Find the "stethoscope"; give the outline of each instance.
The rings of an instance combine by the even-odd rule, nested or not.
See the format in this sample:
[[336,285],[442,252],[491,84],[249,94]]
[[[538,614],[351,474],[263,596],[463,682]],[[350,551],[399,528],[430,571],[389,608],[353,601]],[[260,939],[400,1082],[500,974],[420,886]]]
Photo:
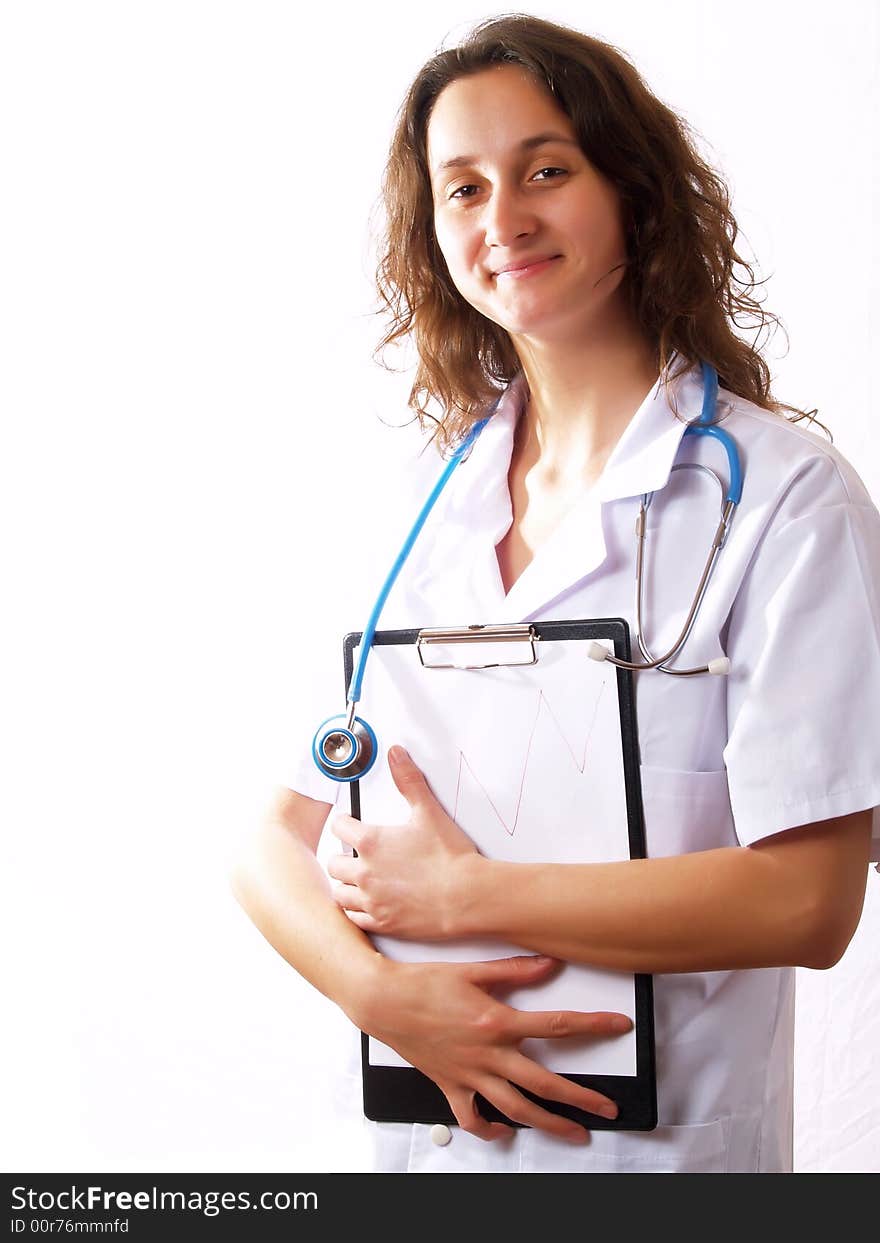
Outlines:
[[[676,656],[687,640],[700,609],[706,589],[742,493],[742,471],[739,453],[731,436],[714,423],[718,392],[718,378],[714,367],[702,361],[703,399],[699,420],[688,425],[683,436],[710,436],[722,444],[728,458],[729,484],[725,495],[724,485],[715,472],[699,463],[673,464],[672,471],[695,468],[713,477],[723,496],[721,517],[683,628],[671,648],[661,657],[653,657],[644,639],[642,587],[645,556],[646,518],[654,493],[642,494],[636,526],[637,544],[636,584],[636,637],[645,663],[629,662],[613,656],[603,645],[592,643],[587,653],[596,661],[606,660],[621,668],[637,671],[653,669],[680,677],[706,673],[718,675],[729,673],[729,661],[725,656],[691,669],[670,669],[667,663]],[[379,751],[375,732],[366,721],[355,715],[369,653],[384,604],[433,507],[458,465],[465,459],[501,401],[500,395],[487,416],[474,424],[464,441],[450,458],[419,513],[383,585],[361,637],[358,660],[349,685],[346,712],[328,718],[318,727],[313,742],[313,757],[321,773],[339,782],[353,782],[368,773]]]

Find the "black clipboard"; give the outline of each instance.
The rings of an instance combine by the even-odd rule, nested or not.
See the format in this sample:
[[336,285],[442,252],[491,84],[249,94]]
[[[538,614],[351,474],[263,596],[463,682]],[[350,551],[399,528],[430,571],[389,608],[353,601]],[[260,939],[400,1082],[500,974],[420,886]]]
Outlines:
[[[653,1130],[657,1124],[656,1077],[652,976],[639,973],[633,976],[635,1023],[635,1075],[564,1073],[564,1077],[605,1094],[618,1105],[618,1115],[613,1121],[560,1102],[540,1099],[517,1085],[518,1089],[550,1111],[577,1121],[591,1130]],[[629,629],[623,618],[538,622],[506,627],[474,626],[447,629],[378,631],[372,645],[417,645],[423,665],[422,642],[443,642],[443,635],[494,643],[530,642],[533,653],[545,644],[566,640],[609,642],[616,657],[631,660]],[[362,1032],[363,1105],[366,1117],[375,1121],[455,1124],[456,1120],[442,1091],[426,1076],[411,1066],[376,1065],[370,1061],[370,1037]],[[632,672],[616,668],[621,754],[626,793],[626,814],[630,858],[645,858],[646,851],[639,771],[637,731]],[[356,651],[363,632],[346,634],[343,646],[346,691],[351,681]],[[477,1103],[483,1117],[519,1127],[479,1094]],[[361,781],[350,782],[351,816],[361,819]]]

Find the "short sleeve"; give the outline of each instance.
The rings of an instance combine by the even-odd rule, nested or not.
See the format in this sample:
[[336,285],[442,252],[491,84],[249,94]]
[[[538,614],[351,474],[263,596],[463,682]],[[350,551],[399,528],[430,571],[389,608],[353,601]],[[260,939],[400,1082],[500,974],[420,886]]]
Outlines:
[[[840,503],[800,515],[767,532],[744,579],[731,614],[726,650],[732,666],[728,679],[728,741],[724,753],[733,815],[739,840],[745,845],[782,830],[877,807],[880,802],[880,516],[872,504]],[[880,817],[875,809],[872,860],[880,859]]]

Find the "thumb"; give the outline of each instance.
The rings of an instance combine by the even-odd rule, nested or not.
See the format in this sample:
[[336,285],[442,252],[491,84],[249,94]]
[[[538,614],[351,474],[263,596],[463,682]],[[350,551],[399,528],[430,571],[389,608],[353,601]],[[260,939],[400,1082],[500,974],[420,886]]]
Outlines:
[[396,787],[411,806],[416,806],[432,796],[426,780],[420,769],[414,763],[406,750],[398,744],[390,748],[388,752],[389,767]]

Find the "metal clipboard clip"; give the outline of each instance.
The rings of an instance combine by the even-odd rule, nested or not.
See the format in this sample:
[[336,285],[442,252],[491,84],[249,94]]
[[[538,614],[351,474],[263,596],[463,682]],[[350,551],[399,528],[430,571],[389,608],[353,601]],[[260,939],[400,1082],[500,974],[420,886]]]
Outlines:
[[[486,669],[500,667],[534,665],[538,658],[536,644],[541,640],[530,624],[509,624],[505,625],[472,625],[461,628],[438,628],[424,629],[419,632],[416,646],[422,666],[429,669]],[[483,646],[482,657],[474,650]]]

